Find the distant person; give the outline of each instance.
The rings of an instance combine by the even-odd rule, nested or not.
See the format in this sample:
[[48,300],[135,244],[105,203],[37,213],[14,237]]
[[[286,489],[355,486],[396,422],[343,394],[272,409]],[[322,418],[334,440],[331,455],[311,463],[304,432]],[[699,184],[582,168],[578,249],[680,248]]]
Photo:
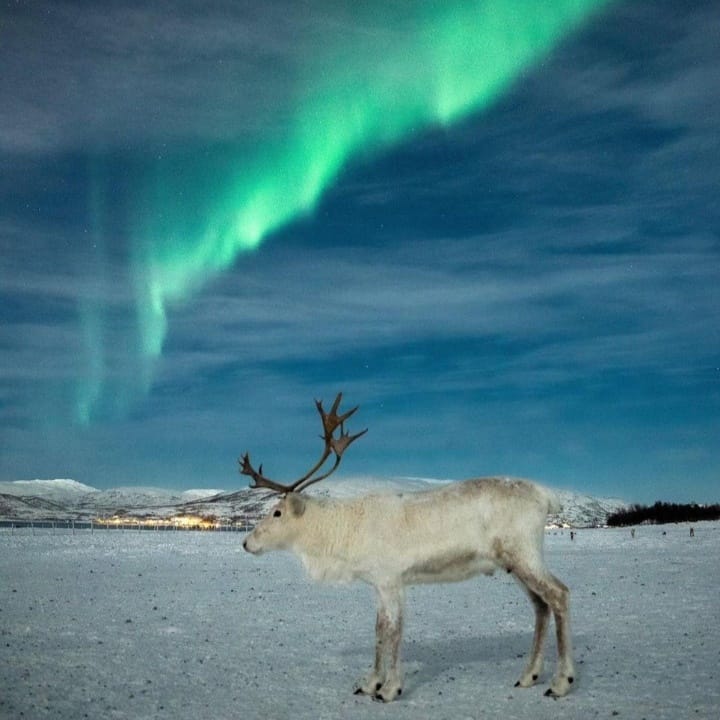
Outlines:
[[690,537],[695,537],[695,532],[693,527],[691,527],[690,530]]
[[633,529],[635,528],[631,529],[631,536],[634,540],[635,536],[635,529]]

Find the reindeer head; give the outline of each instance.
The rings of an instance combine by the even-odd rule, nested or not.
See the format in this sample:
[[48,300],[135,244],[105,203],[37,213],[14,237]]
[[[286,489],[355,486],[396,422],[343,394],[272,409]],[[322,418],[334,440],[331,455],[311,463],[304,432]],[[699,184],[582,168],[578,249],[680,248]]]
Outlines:
[[290,549],[300,530],[299,530],[305,510],[306,501],[299,493],[291,492],[281,499],[245,539],[243,543],[244,549],[253,554],[260,554],[267,551]]
[[[344,451],[357,439],[366,433],[367,429],[355,435],[344,432],[344,422],[357,411],[358,406],[342,414],[337,414],[343,394],[339,392],[329,412],[325,413],[321,401],[316,401],[316,407],[322,419],[324,448],[320,458],[306,474],[291,484],[281,484],[262,475],[262,464],[257,471],[252,465],[247,452],[239,459],[240,473],[251,477],[253,481],[250,488],[266,488],[275,493],[283,495],[282,499],[245,539],[243,546],[247,551],[256,554],[269,550],[290,549],[297,534],[306,504],[300,493],[310,485],[326,478],[334,472],[341,462]],[[317,475],[331,454],[335,454],[335,461],[329,471]],[[339,429],[339,436],[334,435]]]

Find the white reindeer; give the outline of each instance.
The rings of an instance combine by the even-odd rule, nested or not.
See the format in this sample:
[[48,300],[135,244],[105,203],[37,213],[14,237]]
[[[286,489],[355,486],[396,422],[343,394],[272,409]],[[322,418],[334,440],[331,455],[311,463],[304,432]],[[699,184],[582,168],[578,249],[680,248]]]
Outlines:
[[[393,494],[372,494],[350,499],[324,499],[299,495],[304,488],[330,475],[340,463],[344,450],[366,431],[353,436],[344,433],[343,423],[357,408],[338,416],[339,393],[329,413],[325,413],[320,402],[315,402],[323,422],[325,449],[315,468],[290,486],[269,479],[253,468],[246,453],[241,459],[241,472],[254,478],[251,487],[265,487],[285,496],[243,541],[243,547],[253,555],[273,550],[288,550],[299,556],[312,578],[324,581],[363,581],[373,586],[377,597],[376,648],[373,669],[356,686],[355,691],[389,703],[402,693],[403,682],[400,655],[403,621],[404,587],[411,584],[460,581],[482,573],[490,576],[498,566],[513,574],[527,592],[535,610],[535,628],[530,658],[515,687],[530,687],[539,680],[543,663],[543,646],[551,611],[555,616],[558,652],[558,669],[545,696],[565,696],[574,680],[569,620],[569,589],[546,569],[543,559],[544,526],[548,513],[560,510],[557,500],[549,490],[523,480],[484,478],[451,483],[428,491]],[[333,452],[336,460],[330,471],[312,478]],[[340,428],[339,438],[333,435]]]

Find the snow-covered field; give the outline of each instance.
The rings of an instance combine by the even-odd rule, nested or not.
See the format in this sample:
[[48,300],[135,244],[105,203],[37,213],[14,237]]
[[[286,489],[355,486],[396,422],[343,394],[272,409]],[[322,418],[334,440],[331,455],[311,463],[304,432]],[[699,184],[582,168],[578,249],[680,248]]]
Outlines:
[[624,718],[637,719],[720,718],[720,523],[700,523],[691,539],[688,525],[640,527],[632,540],[629,530],[580,530],[572,542],[567,531],[547,532],[548,565],[571,587],[578,681],[571,695],[559,700],[542,697],[554,664],[554,635],[549,640],[544,682],[528,691],[514,688],[531,641],[533,617],[529,601],[504,572],[458,584],[416,587],[409,590],[404,651],[406,678],[402,699],[386,706],[352,694],[353,681],[369,667],[373,654],[374,606],[369,587],[318,585],[305,578],[297,560],[287,555],[249,556],[242,551],[240,533],[62,532],[0,531],[0,718],[125,718],[136,720],[215,718],[219,720],[349,718],[445,719],[480,718]]

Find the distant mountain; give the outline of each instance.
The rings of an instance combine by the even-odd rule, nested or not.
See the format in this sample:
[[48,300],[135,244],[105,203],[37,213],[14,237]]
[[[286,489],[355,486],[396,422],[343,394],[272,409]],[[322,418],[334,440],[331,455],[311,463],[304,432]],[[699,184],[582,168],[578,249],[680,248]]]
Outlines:
[[10,482],[0,482],[0,493],[5,495],[40,497],[60,503],[69,503],[87,494],[100,492],[94,488],[71,479],[36,479],[34,480],[21,480]]
[[71,519],[75,516],[62,505],[41,497],[33,496],[22,497],[4,493],[0,493],[0,518],[33,519],[40,517],[50,517],[60,520]]
[[102,515],[112,515],[118,512],[128,513],[140,509],[146,514],[151,510],[179,506],[192,501],[214,496],[224,492],[219,490],[193,490],[181,492],[161,488],[145,487],[123,487],[90,493],[70,503],[73,509],[87,511],[95,516]]
[[[87,520],[113,516],[122,516],[147,519],[158,519],[186,516],[211,517],[221,522],[254,521],[265,514],[278,498],[268,491],[245,488],[234,492],[200,489],[181,491],[149,487],[125,487],[108,490],[100,490],[72,480],[59,479],[6,482],[0,483],[0,519],[35,520]],[[309,488],[307,492],[320,496],[349,497],[370,492],[408,492],[427,489],[449,481],[414,478],[393,478],[356,477],[334,479],[325,484]],[[605,525],[607,515],[627,506],[622,500],[595,497],[566,491],[559,491],[564,510],[548,519],[551,524],[578,527]]]
[[556,491],[562,502],[563,508],[557,516],[551,516],[550,520],[556,524],[574,527],[588,527],[605,525],[608,516],[628,506],[625,501],[615,498],[599,498],[584,494],[575,493],[570,491]]

